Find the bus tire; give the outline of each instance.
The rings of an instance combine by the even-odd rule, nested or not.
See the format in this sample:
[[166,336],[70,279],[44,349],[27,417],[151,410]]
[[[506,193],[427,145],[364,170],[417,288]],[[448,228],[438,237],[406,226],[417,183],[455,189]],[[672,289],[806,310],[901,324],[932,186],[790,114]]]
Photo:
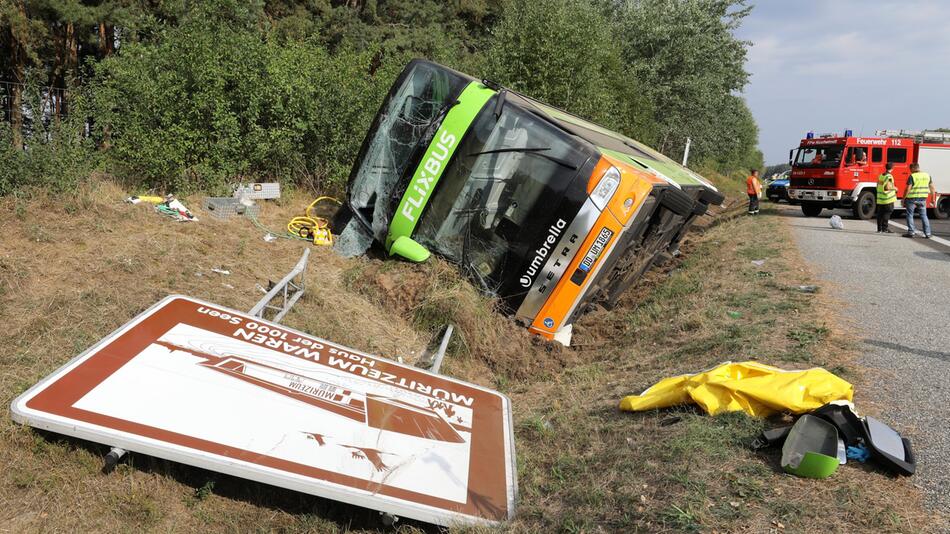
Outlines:
[[803,202],[801,207],[803,214],[807,217],[815,217],[820,215],[823,209],[821,205],[813,203],[807,202]]
[[863,190],[857,197],[854,202],[852,209],[855,218],[862,220],[870,220],[874,215],[876,207],[876,193],[869,190]]
[[933,208],[934,218],[942,220],[950,218],[950,196],[941,196],[937,201],[934,210]]
[[660,204],[666,208],[681,216],[687,216],[692,212],[694,202],[690,196],[679,189],[672,188],[664,191],[660,199]]

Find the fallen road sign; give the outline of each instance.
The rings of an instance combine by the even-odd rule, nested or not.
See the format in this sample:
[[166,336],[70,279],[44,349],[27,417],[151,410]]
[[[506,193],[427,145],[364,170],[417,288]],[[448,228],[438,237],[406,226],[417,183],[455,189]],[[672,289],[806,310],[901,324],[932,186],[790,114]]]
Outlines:
[[501,522],[513,517],[517,488],[510,403],[501,393],[382,358],[371,356],[252,316],[187,297],[170,295],[12,401],[13,419],[20,423],[87,440],[439,525]]

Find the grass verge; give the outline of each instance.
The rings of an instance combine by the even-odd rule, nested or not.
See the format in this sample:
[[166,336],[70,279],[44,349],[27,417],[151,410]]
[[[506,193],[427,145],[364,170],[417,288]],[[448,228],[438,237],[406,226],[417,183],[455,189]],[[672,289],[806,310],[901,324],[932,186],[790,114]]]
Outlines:
[[[753,453],[745,445],[767,422],[735,414],[710,418],[688,407],[640,414],[619,413],[616,406],[622,396],[637,392],[665,376],[702,369],[724,361],[754,358],[786,368],[823,365],[848,378],[857,375],[822,294],[804,294],[795,288],[812,282],[787,244],[789,235],[765,209],[761,217],[728,220],[690,238],[683,258],[651,274],[627,295],[617,311],[593,313],[576,324],[576,350],[537,342],[501,316],[448,266],[435,261],[420,267],[371,259],[343,260],[326,249],[314,248],[308,278],[308,292],[284,321],[288,326],[384,356],[412,361],[441,323],[451,320],[460,331],[442,371],[509,393],[514,403],[521,497],[518,519],[500,529],[514,532],[745,531],[926,531],[938,523],[923,511],[911,480],[890,478],[874,469],[848,465],[828,481],[809,481],[780,473],[777,452]],[[39,193],[27,198],[0,198],[0,304],[6,336],[0,348],[0,398],[6,402],[166,294],[183,293],[237,309],[248,309],[258,298],[257,284],[278,278],[296,262],[304,245],[290,241],[264,243],[261,232],[245,221],[218,221],[204,215],[198,224],[177,224],[156,215],[147,207],[122,204],[125,191],[99,182],[66,201]],[[260,531],[329,532],[386,530],[374,512],[135,454],[108,477],[98,474],[105,447],[15,425],[5,409],[0,416],[0,524],[11,531],[208,532]],[[261,221],[276,229],[309,202],[300,194],[266,205]],[[432,530],[421,524],[401,521],[397,531]],[[215,266],[231,271],[227,277],[210,271]],[[186,200],[194,208],[201,203],[197,197]]]

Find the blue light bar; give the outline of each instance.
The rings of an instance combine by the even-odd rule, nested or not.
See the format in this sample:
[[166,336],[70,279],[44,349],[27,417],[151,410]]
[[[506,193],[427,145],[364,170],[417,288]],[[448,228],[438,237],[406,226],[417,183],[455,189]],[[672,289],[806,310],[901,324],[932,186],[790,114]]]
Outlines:
[[853,136],[853,131],[849,129],[846,129],[844,135],[845,137],[849,137]]
[[806,133],[806,139],[813,139],[814,137],[814,132],[812,131],[810,131]]

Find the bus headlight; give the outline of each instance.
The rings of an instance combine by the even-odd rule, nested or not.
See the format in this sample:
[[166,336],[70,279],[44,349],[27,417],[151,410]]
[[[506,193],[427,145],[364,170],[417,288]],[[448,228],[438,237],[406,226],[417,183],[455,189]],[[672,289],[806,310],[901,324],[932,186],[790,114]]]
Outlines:
[[621,177],[619,170],[614,167],[610,167],[601,178],[597,185],[590,194],[590,197],[599,210],[604,210],[612,197],[618,188],[620,183]]

